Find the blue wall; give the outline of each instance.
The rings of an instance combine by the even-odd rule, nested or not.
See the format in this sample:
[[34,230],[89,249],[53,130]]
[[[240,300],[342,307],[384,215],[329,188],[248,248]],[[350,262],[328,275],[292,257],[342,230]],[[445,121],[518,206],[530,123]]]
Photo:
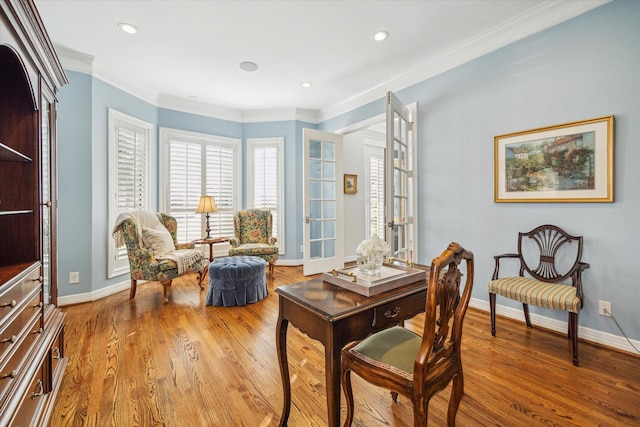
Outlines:
[[[63,87],[59,95],[57,128],[58,142],[58,279],[59,295],[67,295],[74,292],[84,293],[89,291],[92,278],[92,173],[92,108],[91,104],[92,78],[83,74],[67,72],[69,84]],[[81,283],[69,289],[69,272],[79,271]]]
[[[585,238],[584,261],[592,264],[584,276],[584,308],[580,313],[580,325],[594,330],[620,335],[615,323],[597,313],[598,300],[611,301],[614,316],[630,338],[640,339],[640,321],[636,313],[636,302],[640,296],[634,257],[640,252],[640,192],[637,187],[640,177],[640,145],[636,142],[640,131],[640,49],[636,48],[640,37],[640,2],[615,1],[571,20],[395,93],[404,104],[418,102],[419,250],[419,262],[428,263],[453,239],[474,251],[477,262],[473,298],[488,301],[487,286],[494,268],[493,255],[516,251],[517,232],[529,230],[540,224],[552,223]],[[496,135],[612,115],[615,119],[614,169],[615,203],[493,203],[494,142]],[[325,122],[322,129],[332,130],[363,119],[360,109]],[[565,313],[531,307],[531,313],[566,321]],[[498,303],[520,310],[520,303],[498,298]],[[383,113],[384,105],[376,105],[371,115]]]
[[[635,46],[640,38],[640,2],[616,1],[396,93],[403,103],[418,102],[419,249],[420,263],[428,263],[453,239],[474,251],[476,259],[476,278],[473,298],[488,301],[486,284],[493,270],[493,255],[515,250],[517,231],[528,230],[542,223],[553,223],[585,238],[584,260],[592,265],[584,275],[585,297],[580,326],[620,336],[611,319],[597,315],[597,300],[611,301],[614,316],[631,339],[640,339],[640,322],[635,312],[640,289],[637,279],[635,255],[640,253],[640,193],[636,187],[640,179],[640,145],[636,140],[640,134],[640,50]],[[120,91],[87,76],[70,73],[70,84],[62,89],[60,97],[59,132],[60,183],[59,278],[60,296],[98,289],[111,283],[105,279],[107,233],[106,214],[106,105],[159,125],[244,138],[284,136],[287,231],[287,259],[300,259],[299,247],[302,242],[301,170],[303,126],[333,131],[384,112],[384,93],[379,100],[316,125],[294,121],[286,122],[236,124],[160,109],[154,121],[154,107],[141,102],[136,105]],[[493,203],[493,139],[496,135],[609,115],[615,114],[615,203]],[[69,271],[81,271],[81,279],[92,276],[91,288],[66,285]],[[533,308],[531,312],[566,322],[565,314]],[[499,304],[519,309],[519,305],[499,298]]]

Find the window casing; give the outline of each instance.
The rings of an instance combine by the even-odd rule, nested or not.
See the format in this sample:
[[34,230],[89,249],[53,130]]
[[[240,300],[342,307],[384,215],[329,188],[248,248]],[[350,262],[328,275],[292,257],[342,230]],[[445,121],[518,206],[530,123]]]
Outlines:
[[219,212],[210,213],[211,237],[232,237],[234,232],[233,223],[233,215],[241,203],[241,141],[237,139],[164,128],[160,128],[161,149],[160,164],[160,210],[176,218],[178,223],[177,238],[179,242],[189,242],[201,238],[205,235],[206,221],[205,215],[195,213],[201,195],[209,195],[214,197]]
[[[110,234],[119,214],[123,212],[135,210],[151,209],[154,203],[153,196],[155,188],[151,179],[153,175],[151,158],[153,158],[153,125],[109,108],[108,113],[108,162],[109,166],[108,185],[108,221]],[[116,248],[114,241],[109,234],[108,265],[108,278],[128,273],[129,269],[126,247]]]
[[267,209],[271,211],[273,220],[273,236],[278,238],[277,244],[281,255],[285,253],[284,239],[284,228],[285,220],[284,216],[283,155],[284,138],[259,138],[247,139],[247,174],[248,178],[247,189],[247,201],[248,207],[253,208]]

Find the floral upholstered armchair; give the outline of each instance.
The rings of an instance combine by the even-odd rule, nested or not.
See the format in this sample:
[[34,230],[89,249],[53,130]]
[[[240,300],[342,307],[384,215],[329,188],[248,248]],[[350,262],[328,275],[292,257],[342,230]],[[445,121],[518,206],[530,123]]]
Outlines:
[[272,236],[272,215],[269,210],[257,209],[247,209],[249,210],[238,211],[234,216],[234,237],[229,241],[232,247],[229,251],[230,256],[238,255],[255,256],[260,257],[269,263],[269,271],[273,278],[275,263],[279,257],[279,248],[276,246],[277,238]]
[[167,299],[167,292],[173,279],[188,273],[196,272],[201,275],[204,270],[205,260],[201,251],[196,249],[193,243],[178,244],[176,236],[177,222],[174,217],[161,213],[155,213],[147,211],[136,212],[121,214],[117,221],[113,233],[118,248],[122,243],[126,246],[130,268],[131,280],[130,299],[135,297],[137,286],[137,280],[158,281],[163,285],[165,302]]

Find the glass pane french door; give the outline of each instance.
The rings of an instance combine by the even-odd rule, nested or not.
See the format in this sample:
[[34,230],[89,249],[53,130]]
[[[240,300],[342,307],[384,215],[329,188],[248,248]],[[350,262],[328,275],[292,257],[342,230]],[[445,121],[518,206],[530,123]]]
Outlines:
[[343,267],[342,204],[342,166],[341,162],[342,144],[342,136],[310,129],[303,129],[304,159],[303,166],[304,180],[304,204],[303,215],[304,219],[303,246],[303,275],[310,275]]
[[387,226],[386,239],[391,248],[391,256],[403,259],[413,259],[412,218],[413,204],[412,189],[413,183],[411,170],[413,165],[412,152],[412,140],[413,136],[410,112],[390,91],[387,95],[387,132],[386,165],[386,222]]

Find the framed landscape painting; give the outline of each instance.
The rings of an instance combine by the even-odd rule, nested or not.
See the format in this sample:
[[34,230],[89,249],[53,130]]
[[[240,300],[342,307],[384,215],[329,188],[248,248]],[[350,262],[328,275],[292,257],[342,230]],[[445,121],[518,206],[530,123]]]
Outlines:
[[614,115],[598,118],[497,136],[494,139],[494,202],[613,202],[613,133]]

